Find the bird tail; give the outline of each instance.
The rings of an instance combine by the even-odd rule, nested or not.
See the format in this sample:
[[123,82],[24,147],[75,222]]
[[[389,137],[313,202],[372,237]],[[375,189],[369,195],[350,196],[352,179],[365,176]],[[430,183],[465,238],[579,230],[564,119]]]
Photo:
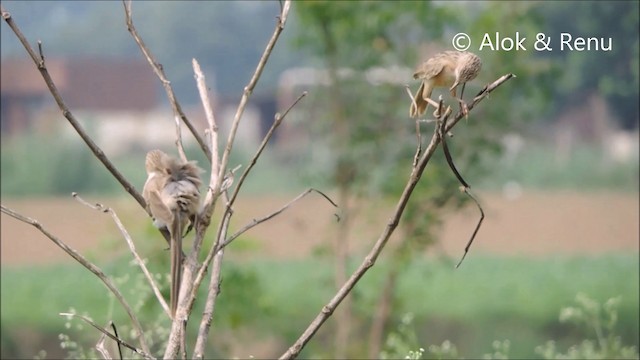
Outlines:
[[171,270],[171,291],[170,296],[171,312],[172,318],[175,318],[179,295],[181,282],[182,258],[182,227],[181,211],[174,211],[174,220],[171,226]]
[[426,99],[430,98],[433,90],[431,86],[426,85],[424,81],[423,81],[417,91],[413,101],[410,108],[410,117],[414,118],[421,115],[426,112],[429,104]]

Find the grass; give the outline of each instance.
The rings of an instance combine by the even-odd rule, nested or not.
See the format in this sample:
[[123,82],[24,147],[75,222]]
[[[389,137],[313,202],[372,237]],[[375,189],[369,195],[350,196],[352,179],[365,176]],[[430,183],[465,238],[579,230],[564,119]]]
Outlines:
[[624,163],[617,163],[607,158],[603,152],[595,145],[579,144],[572,150],[564,163],[560,163],[555,148],[547,144],[535,144],[529,144],[509,163],[503,162],[486,164],[486,167],[492,170],[478,181],[478,186],[493,189],[500,189],[507,181],[514,181],[524,188],[539,189],[562,189],[583,190],[608,189],[634,191],[638,190],[640,166],[637,159]]
[[[576,339],[588,337],[591,333],[577,334],[558,324],[558,314],[561,308],[572,304],[576,294],[582,292],[601,302],[611,297],[623,296],[619,311],[619,329],[625,343],[638,346],[638,292],[638,254],[608,254],[596,257],[560,257],[544,259],[508,258],[475,254],[458,270],[454,271],[448,262],[420,259],[409,264],[398,285],[394,322],[407,312],[413,312],[415,329],[422,346],[442,343],[446,338],[455,341],[462,357],[478,357],[491,351],[492,340],[511,339],[511,357],[536,357],[534,347],[552,339],[569,344]],[[301,332],[333,294],[332,263],[331,259],[316,258],[307,260],[275,261],[264,260],[225,264],[223,290],[217,309],[219,314],[214,321],[214,328],[232,330],[249,327],[256,333],[273,335],[287,345]],[[76,265],[58,265],[49,267],[3,268],[1,278],[3,344],[11,329],[29,327],[54,336],[63,330],[64,319],[56,315],[72,306],[80,313],[87,313],[100,323],[105,322],[110,302],[104,287],[95,277]],[[379,262],[361,281],[353,294],[361,331],[367,330],[387,265]],[[333,327],[330,320],[303,353],[303,357],[327,354],[326,338]],[[125,261],[120,261],[106,266],[106,271],[119,277],[134,272]],[[142,292],[130,280],[120,285],[125,296],[133,302]],[[122,324],[128,321],[118,309],[113,317]],[[158,311],[157,307],[147,307],[147,315]],[[199,315],[202,296],[194,313]],[[363,332],[359,339],[367,339]]]
[[[107,195],[124,193],[121,186],[115,181],[79,140],[53,144],[40,134],[3,140],[0,165],[2,176],[0,191],[3,196],[34,196],[67,194],[72,191]],[[582,190],[609,189],[637,191],[639,179],[639,164],[637,160],[621,164],[609,161],[597,145],[579,144],[573,149],[564,164],[558,165],[556,150],[550,144],[528,143],[526,147],[509,163],[494,159],[485,161],[483,174],[473,175],[473,168],[465,170],[476,188],[499,189],[507,182],[514,182],[525,188],[546,189],[567,189]],[[327,179],[320,177],[318,173],[325,173],[331,169],[319,171],[317,161],[308,161],[311,150],[301,148],[294,161],[268,147],[254,169],[254,175],[248,178],[243,191],[251,193],[282,193],[300,191],[310,186],[327,188]],[[141,169],[145,153],[138,151],[111,160],[131,183],[141,187],[146,176]],[[242,172],[253,153],[253,149],[233,151],[229,168],[242,164]],[[206,160],[200,149],[187,149],[188,154],[205,167]]]

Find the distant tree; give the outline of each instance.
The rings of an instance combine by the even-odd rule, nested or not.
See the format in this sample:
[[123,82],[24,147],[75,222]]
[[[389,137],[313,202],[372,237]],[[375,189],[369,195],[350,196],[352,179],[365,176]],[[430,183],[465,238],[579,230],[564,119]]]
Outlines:
[[[555,95],[559,98],[558,105],[567,104],[574,106],[582,101],[589,93],[597,93],[605,98],[621,126],[628,129],[637,127],[639,119],[639,42],[640,10],[638,1],[587,1],[583,2],[559,2],[547,3],[539,9],[545,20],[545,31],[553,40],[551,45],[554,50],[547,55],[563,65],[556,81]],[[611,38],[611,51],[592,49],[588,51],[566,50],[560,51],[560,33],[567,33],[573,38],[579,37],[604,39],[606,45]]]
[[[313,137],[330,139],[324,145],[330,149],[329,166],[316,169],[319,176],[324,176],[336,186],[339,195],[338,200],[347,217],[334,246],[336,261],[336,286],[341,286],[346,276],[348,219],[358,208],[351,202],[354,198],[395,196],[402,191],[404,177],[410,168],[416,145],[415,122],[408,117],[410,101],[403,84],[410,84],[413,92],[418,86],[411,76],[412,70],[422,57],[435,55],[432,51],[425,54],[423,50],[430,47],[451,48],[450,40],[444,36],[456,30],[477,34],[488,24],[499,26],[512,21],[514,14],[519,22],[508,25],[510,30],[521,25],[534,26],[536,19],[526,17],[527,6],[519,5],[508,6],[511,11],[498,9],[505,6],[467,4],[479,9],[468,16],[463,16],[462,5],[436,4],[429,2],[325,2],[299,2],[297,8],[301,23],[296,43],[313,54],[319,67],[327,70],[328,84],[324,92],[320,87],[314,88],[306,105],[311,109],[307,116],[311,129],[325,135]],[[457,181],[439,152],[421,180],[424,185],[416,188],[416,198],[409,203],[401,223],[402,239],[392,250],[391,268],[382,287],[369,340],[369,356],[378,357],[385,325],[400,304],[394,296],[396,281],[412,258],[434,243],[443,207],[461,207],[464,198],[457,193]],[[457,130],[453,146],[465,172],[476,172],[499,152],[496,140],[512,121],[523,116],[532,98],[543,101],[531,93],[543,89],[539,81],[532,81],[530,86],[520,84],[512,95],[493,99],[477,110],[468,123],[473,131],[464,126]],[[482,53],[486,69],[477,81],[467,87],[466,98],[472,98],[484,84],[507,72],[513,72],[525,78],[535,72],[529,65],[530,54],[518,54],[517,59],[501,59],[500,55]],[[351,314],[348,303],[343,303],[336,321],[336,351],[332,356],[343,357],[362,352],[352,341],[350,350],[345,348]],[[373,84],[364,73],[375,67],[404,69],[406,75],[392,84]],[[431,133],[434,125],[423,125],[422,132]],[[348,76],[341,76],[343,69],[351,69]]]

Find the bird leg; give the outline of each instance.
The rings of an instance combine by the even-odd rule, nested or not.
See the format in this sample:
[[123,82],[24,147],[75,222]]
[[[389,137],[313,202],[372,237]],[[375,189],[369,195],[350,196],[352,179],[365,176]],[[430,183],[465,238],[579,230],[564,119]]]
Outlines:
[[456,87],[453,87],[450,89],[452,97],[453,97],[459,102],[461,111],[464,115],[466,120],[468,117],[469,111],[468,106],[464,100],[463,99],[463,95],[466,83],[462,83],[462,85],[460,97],[456,97]]
[[435,109],[433,115],[436,118],[440,117],[439,111],[440,105],[439,103],[435,101],[430,98],[425,98],[424,100],[429,104],[435,107]]

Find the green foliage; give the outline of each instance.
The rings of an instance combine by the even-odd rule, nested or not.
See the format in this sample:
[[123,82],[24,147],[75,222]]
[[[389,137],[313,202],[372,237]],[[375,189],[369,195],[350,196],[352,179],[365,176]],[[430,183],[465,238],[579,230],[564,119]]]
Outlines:
[[[67,196],[73,192],[84,194],[125,194],[124,190],[103,165],[80,140],[73,136],[67,139],[58,130],[46,135],[37,133],[17,136],[2,139],[2,150],[0,154],[0,170],[2,174],[0,189],[2,196],[28,197],[59,195]],[[254,177],[248,178],[242,191],[250,193],[260,193],[268,189],[272,194],[282,192],[301,191],[305,188],[292,173],[294,171],[284,162],[280,162],[267,151],[254,168]],[[143,168],[145,151],[132,151],[122,156],[110,156],[110,159],[121,173],[140,191],[147,176]],[[206,169],[208,162],[200,148],[188,147],[186,151],[188,156]],[[247,164],[252,154],[235,151],[230,156],[230,167]],[[204,179],[209,178],[206,172]]]
[[52,134],[44,135],[35,134],[21,136],[3,140],[0,166],[2,174],[1,195],[26,196],[69,194],[74,191],[78,192],[113,193],[119,185],[85,145],[75,138],[61,141],[51,141]]
[[[608,305],[617,312],[616,330],[624,344],[638,345],[638,257],[634,254],[570,258],[535,259],[528,257],[508,259],[477,254],[455,273],[452,262],[414,259],[399,281],[396,295],[401,301],[398,313],[414,313],[410,328],[415,333],[416,342],[406,342],[405,352],[397,355],[403,357],[410,351],[417,352],[422,345],[425,350],[423,357],[442,358],[456,345],[456,357],[481,357],[495,338],[510,340],[509,356],[513,358],[532,358],[534,347],[551,338],[562,348],[594,336],[590,329],[576,333],[567,328],[557,329],[558,309],[571,302],[577,292],[589,293],[592,297],[606,300],[611,293],[620,294],[625,301]],[[214,342],[217,356],[234,356],[225,350],[224,334],[231,332],[239,339],[251,343],[260,334],[277,339],[284,346],[292,342],[332,295],[332,264],[323,259],[283,260],[260,259],[241,263],[227,262],[223,269],[223,290],[220,296],[214,322],[217,335]],[[79,313],[89,314],[99,325],[113,319],[122,335],[129,334],[128,319],[118,304],[106,296],[103,285],[78,264],[41,267],[19,268],[3,267],[0,273],[3,358],[11,348],[11,341],[19,341],[13,330],[23,328],[35,329],[56,340],[66,320],[57,314],[72,307]],[[168,329],[168,320],[145,285],[136,266],[124,259],[102,268],[117,279],[117,285],[139,314],[156,352],[164,330]],[[389,264],[381,258],[356,289],[359,299],[357,312],[370,315]],[[163,249],[149,254],[149,268],[161,285],[161,289],[168,297],[168,264],[159,261],[169,256]],[[88,349],[95,343],[99,335],[86,327],[80,336],[73,328],[81,322],[77,317],[72,322],[74,327],[63,331]],[[327,349],[328,343],[321,330],[302,355],[310,357]],[[205,293],[198,295],[193,314],[201,313]],[[600,311],[602,328],[606,330],[608,316],[603,306]],[[402,323],[402,316],[394,317],[390,324]],[[246,328],[256,332],[247,337]],[[353,336],[356,341],[367,337]],[[437,348],[426,344],[440,344]],[[31,349],[33,354],[40,349]],[[40,296],[33,296],[35,290]]]
[[504,360],[509,359],[510,342],[509,340],[499,341],[495,340],[492,344],[494,352],[489,354],[485,354],[482,359],[492,359],[499,360],[497,359]]
[[[639,38],[640,10],[638,1],[586,1],[584,2],[554,2],[546,3],[540,9],[545,21],[545,30],[552,38],[551,46],[554,50],[547,55],[562,66],[562,71],[557,74],[554,94],[557,98],[558,110],[562,110],[565,104],[571,105],[580,104],[589,93],[596,93],[604,97],[624,128],[638,127],[639,107],[638,103],[639,91]],[[605,45],[611,38],[611,51],[560,51],[560,36],[563,32],[569,34],[574,38],[579,37],[588,38],[593,37],[605,39]],[[566,21],[569,17],[575,21]]]
[[400,358],[406,354],[410,354],[405,358],[416,359],[420,359],[424,349],[418,347],[418,341],[415,332],[412,328],[413,314],[407,312],[403,317],[396,330],[387,337],[384,348],[380,355],[380,359],[393,359]]
[[578,306],[562,308],[559,319],[561,323],[570,322],[575,324],[585,331],[585,336],[591,337],[595,333],[595,340],[587,339],[577,345],[570,347],[565,354],[558,350],[554,341],[549,341],[544,345],[536,348],[536,352],[546,359],[630,359],[639,357],[637,347],[623,345],[621,338],[616,333],[616,326],[618,319],[618,308],[622,297],[609,298],[603,305],[583,293],[578,293],[575,300]]
[[579,190],[612,189],[616,191],[626,191],[637,192],[639,183],[640,165],[637,161],[630,161],[626,163],[612,161],[603,151],[601,147],[582,143],[575,146],[568,155],[566,161],[559,161],[555,148],[536,141],[530,141],[510,160],[504,159],[496,164],[494,171],[479,181],[478,186],[485,189],[502,189],[507,182],[514,182],[526,189],[570,189],[574,191]]
[[[639,356],[636,347],[623,345],[620,337],[616,335],[615,327],[618,317],[618,307],[621,297],[609,298],[603,305],[579,292],[576,297],[577,307],[571,307],[563,308],[560,313],[560,322],[573,322],[586,331],[585,335],[595,333],[596,341],[586,339],[578,345],[570,347],[565,355],[557,350],[554,340],[549,342],[544,345],[536,347],[535,351],[545,359],[637,359]],[[386,359],[394,358],[421,359],[425,351],[421,347],[417,351],[411,350],[419,347],[415,328],[412,323],[414,317],[410,312],[403,316],[402,322],[387,337],[385,349],[381,354],[381,358]],[[434,345],[428,346],[427,359],[459,359],[456,346],[446,339],[440,346]],[[509,353],[511,344],[509,340],[492,342],[493,353],[485,354],[482,359],[509,359]]]

